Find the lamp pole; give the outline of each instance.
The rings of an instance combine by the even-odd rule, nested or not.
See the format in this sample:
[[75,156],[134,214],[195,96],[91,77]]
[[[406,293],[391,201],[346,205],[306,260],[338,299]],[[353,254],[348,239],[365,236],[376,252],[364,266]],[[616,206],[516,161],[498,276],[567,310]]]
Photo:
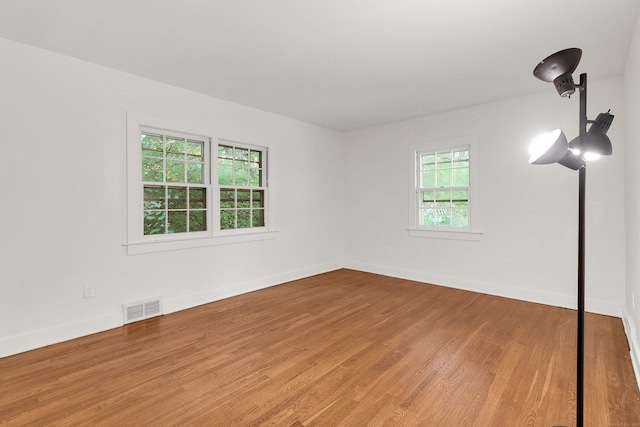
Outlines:
[[[584,341],[585,319],[585,236],[586,180],[586,161],[579,171],[579,194],[578,245],[578,290],[577,347],[577,370],[576,395],[577,401],[576,408],[577,414],[576,419],[577,427],[583,427],[584,405]],[[580,89],[579,135],[582,140],[586,136],[587,114],[586,110],[587,102],[587,75],[585,73],[580,75],[579,89]]]
[[[579,88],[579,136],[569,143],[560,128],[536,140],[528,163],[535,164],[545,164],[558,163],[573,170],[579,170],[578,227],[578,284],[577,336],[576,421],[578,427],[583,427],[584,419],[584,379],[585,303],[585,226],[586,196],[586,159],[594,155],[612,155],[611,140],[605,135],[615,117],[608,112],[602,113],[593,121],[587,120],[587,73],[580,74],[580,83],[576,86],[571,75],[577,67],[582,51],[577,48],[570,48],[555,53],[546,58],[537,65],[533,71],[534,77],[546,82],[553,82],[559,95],[563,97],[571,96]],[[592,123],[591,129],[587,131],[587,123]]]

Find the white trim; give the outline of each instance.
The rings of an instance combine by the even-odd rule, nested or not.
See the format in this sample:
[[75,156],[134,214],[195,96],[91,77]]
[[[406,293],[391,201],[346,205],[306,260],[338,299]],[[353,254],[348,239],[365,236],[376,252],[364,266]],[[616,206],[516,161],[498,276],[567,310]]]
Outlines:
[[190,238],[166,240],[146,241],[131,242],[123,244],[127,249],[127,254],[132,255],[184,249],[212,246],[258,241],[274,239],[277,233],[276,229],[267,231],[254,232],[243,234],[235,234]]
[[[122,310],[107,315],[74,323],[65,324],[35,331],[16,336],[0,339],[0,358],[6,357],[31,350],[120,327],[124,324]],[[232,283],[214,290],[163,301],[163,312],[167,314],[253,291],[320,274],[343,268],[341,261],[336,261],[265,277],[242,283]]]
[[435,230],[413,229],[407,229],[408,233],[410,237],[432,238],[439,239],[464,240],[471,241],[480,241],[483,234],[479,232],[461,231]]
[[[344,262],[346,268],[426,283],[458,289],[536,303],[565,308],[577,309],[577,300],[575,296],[544,292],[532,289],[515,287],[477,280],[471,280],[451,275],[438,275],[426,272],[400,269],[378,265],[356,262]],[[621,317],[621,309],[619,305],[603,302],[596,299],[588,299],[585,306],[589,312],[616,317]]]
[[[174,117],[159,117],[128,111],[126,115],[127,183],[127,229],[125,246],[129,255],[238,243],[272,239],[276,237],[276,230],[270,229],[273,219],[270,204],[270,195],[271,189],[265,188],[265,227],[236,230],[219,230],[219,223],[219,187],[217,183],[217,144],[222,141],[244,147],[259,149],[263,152],[265,166],[263,170],[265,182],[268,186],[269,148],[252,143],[236,142],[236,139],[216,136],[213,129],[197,127]],[[141,185],[141,156],[139,140],[141,129],[152,132],[156,130],[171,134],[200,138],[205,138],[209,141],[208,158],[205,162],[208,166],[209,179],[206,186],[210,204],[207,210],[208,229],[206,232],[172,234],[144,236],[142,228],[142,211],[143,189]]]
[[636,380],[639,390],[640,388],[640,344],[637,340],[638,335],[633,318],[625,306],[623,309],[622,319],[630,350],[630,357]]
[[[409,215],[408,228],[410,237],[419,237],[464,240],[479,240],[481,232],[480,201],[480,155],[479,140],[477,136],[468,136],[453,139],[427,142],[409,145],[408,150],[408,172],[410,177],[408,185]],[[470,151],[469,184],[469,215],[470,227],[458,229],[451,227],[441,229],[420,227],[417,215],[417,153],[428,151],[441,151],[464,146],[468,146]]]
[[180,297],[165,301],[163,306],[165,314],[171,313],[216,301],[282,284],[287,282],[304,278],[340,269],[343,267],[341,262],[337,261],[334,262],[297,270],[281,273],[271,276],[263,277],[245,282],[232,284],[209,291],[199,293]]
[[103,316],[89,319],[82,321],[60,325],[6,338],[0,340],[0,358],[5,357],[77,338],[115,328],[122,325],[122,313],[120,311]]

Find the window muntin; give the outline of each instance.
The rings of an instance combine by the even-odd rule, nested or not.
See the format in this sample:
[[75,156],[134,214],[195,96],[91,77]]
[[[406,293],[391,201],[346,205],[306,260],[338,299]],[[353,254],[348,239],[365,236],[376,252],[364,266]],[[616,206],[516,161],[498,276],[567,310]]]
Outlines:
[[152,130],[141,130],[140,137],[143,196],[143,232],[144,236],[184,233],[199,233],[208,231],[208,205],[207,189],[209,178],[207,167],[208,141],[204,138],[200,139],[192,137],[170,134]]
[[243,145],[226,141],[218,145],[218,183],[220,187],[220,230],[227,230],[255,228],[266,226],[266,158],[267,152],[266,148]]
[[470,146],[465,146],[448,149],[416,152],[417,178],[417,211],[418,227],[425,229],[448,230],[470,230],[470,224],[470,196]]

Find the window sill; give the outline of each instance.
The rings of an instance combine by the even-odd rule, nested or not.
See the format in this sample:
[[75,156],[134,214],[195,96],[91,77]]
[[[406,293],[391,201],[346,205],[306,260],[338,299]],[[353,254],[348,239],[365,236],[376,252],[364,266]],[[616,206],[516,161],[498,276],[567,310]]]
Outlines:
[[441,239],[456,240],[477,241],[481,240],[482,234],[481,232],[463,231],[444,231],[434,230],[412,229],[407,229],[410,237],[428,238]]
[[202,237],[182,238],[167,240],[155,240],[132,242],[123,244],[127,249],[127,255],[133,255],[183,249],[187,249],[211,246],[223,245],[247,242],[267,240],[274,239],[277,232],[275,229],[270,231],[254,232],[243,234],[234,234]]

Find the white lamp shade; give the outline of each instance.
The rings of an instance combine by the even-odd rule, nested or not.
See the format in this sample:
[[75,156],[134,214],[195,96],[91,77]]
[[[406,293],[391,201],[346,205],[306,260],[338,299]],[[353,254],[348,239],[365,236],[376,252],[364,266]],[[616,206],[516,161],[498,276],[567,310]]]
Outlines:
[[542,135],[535,139],[531,147],[531,154],[529,160],[529,164],[552,164],[557,162],[565,156],[568,150],[568,145],[566,137],[560,129],[556,129],[553,131]]

